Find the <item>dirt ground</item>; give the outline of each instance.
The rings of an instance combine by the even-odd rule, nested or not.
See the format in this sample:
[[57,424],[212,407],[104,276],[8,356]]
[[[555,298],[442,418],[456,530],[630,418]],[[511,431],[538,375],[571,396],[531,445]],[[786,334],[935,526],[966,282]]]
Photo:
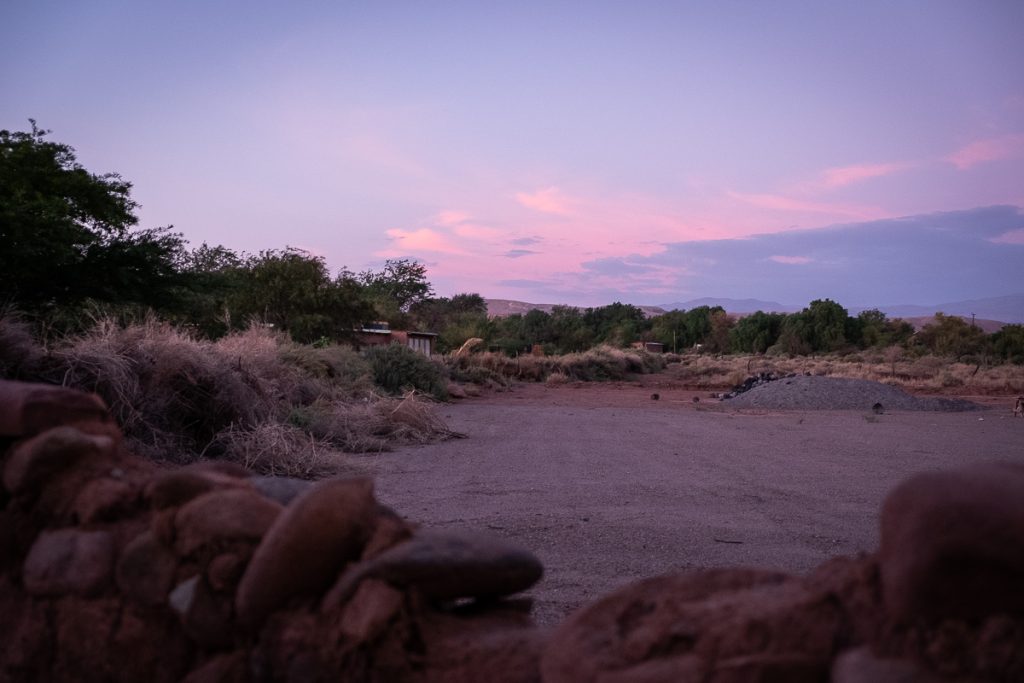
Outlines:
[[803,572],[833,555],[871,551],[877,546],[877,512],[886,493],[909,474],[988,460],[1024,461],[1024,420],[1011,418],[1011,398],[979,398],[991,410],[966,413],[892,413],[876,416],[854,411],[740,412],[709,398],[709,393],[684,389],[659,374],[635,382],[518,386],[511,390],[440,407],[440,415],[467,438],[365,457],[362,463],[376,479],[378,498],[412,520],[436,527],[490,529],[533,550],[545,564],[545,578],[530,593],[538,623],[551,626],[580,605],[636,579],[685,568],[751,565]]

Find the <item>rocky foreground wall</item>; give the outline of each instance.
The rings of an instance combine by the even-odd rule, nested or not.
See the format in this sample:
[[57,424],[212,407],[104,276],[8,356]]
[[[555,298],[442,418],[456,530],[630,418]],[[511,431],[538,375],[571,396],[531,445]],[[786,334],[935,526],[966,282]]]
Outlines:
[[93,395],[47,386],[0,381],[0,680],[25,681],[541,681],[655,682],[660,681],[1024,681],[1024,465],[992,464],[914,477],[893,490],[882,509],[881,549],[874,555],[830,560],[803,577],[765,569],[710,569],[640,580],[578,611],[551,632],[535,628],[527,603],[509,597],[538,581],[543,567],[530,553],[493,536],[417,529],[375,501],[368,478],[333,479],[310,485],[258,476],[219,462],[166,470],[126,452],[103,403]]

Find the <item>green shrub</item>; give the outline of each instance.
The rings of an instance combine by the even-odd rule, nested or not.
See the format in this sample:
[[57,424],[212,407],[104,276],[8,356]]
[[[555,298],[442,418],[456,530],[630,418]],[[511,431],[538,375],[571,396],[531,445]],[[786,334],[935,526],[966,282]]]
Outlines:
[[440,400],[447,400],[447,391],[440,367],[421,354],[401,344],[371,347],[364,352],[365,356],[371,367],[375,383],[388,392],[394,394],[412,389],[431,395]]

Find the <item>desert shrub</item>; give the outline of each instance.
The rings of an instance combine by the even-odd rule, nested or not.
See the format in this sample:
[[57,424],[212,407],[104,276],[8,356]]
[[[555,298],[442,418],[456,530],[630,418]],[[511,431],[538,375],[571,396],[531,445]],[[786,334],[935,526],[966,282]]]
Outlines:
[[386,346],[371,347],[365,351],[365,356],[372,370],[375,383],[389,393],[395,394],[413,389],[430,395],[440,400],[447,400],[447,393],[440,366],[430,360],[423,355],[401,344],[391,344]]
[[292,344],[282,350],[283,360],[294,364],[307,374],[329,385],[335,390],[350,397],[363,397],[371,393],[374,387],[372,369],[367,359],[350,347],[334,344],[317,347],[296,344]]
[[559,372],[553,372],[546,377],[545,384],[552,386],[557,386],[566,384],[570,381],[569,377],[563,373]]
[[265,382],[244,367],[241,361],[236,365],[222,357],[210,343],[194,340],[185,333],[168,325],[154,322],[123,328],[109,321],[103,321],[87,334],[67,340],[54,354],[60,363],[55,369],[61,376],[52,378],[67,385],[96,392],[105,400],[127,436],[152,454],[192,453],[206,449],[220,431],[232,425],[253,426],[275,415],[275,401]]
[[337,470],[337,464],[332,462],[330,446],[312,436],[304,430],[282,422],[270,421],[248,426],[232,425],[218,433],[215,442],[222,459],[236,462],[255,472],[267,475],[312,478]]
[[187,462],[200,458],[228,458],[263,472],[313,476],[323,467],[338,465],[337,451],[382,451],[397,443],[420,443],[447,434],[447,428],[430,415],[429,401],[407,402],[399,413],[394,412],[401,401],[383,398],[375,392],[368,361],[347,347],[329,345],[319,349],[295,344],[289,336],[258,326],[212,341],[194,338],[186,332],[155,320],[125,327],[110,319],[100,321],[87,333],[59,340],[49,354],[25,336],[24,329],[0,318],[0,342],[12,340],[0,349],[0,368],[3,377],[18,377],[16,364],[6,359],[32,358],[40,369],[34,379],[96,392],[105,400],[134,452],[160,461]]
[[45,357],[43,349],[34,339],[27,323],[21,320],[12,311],[0,311],[0,377],[11,379],[31,379],[36,377],[41,370]]

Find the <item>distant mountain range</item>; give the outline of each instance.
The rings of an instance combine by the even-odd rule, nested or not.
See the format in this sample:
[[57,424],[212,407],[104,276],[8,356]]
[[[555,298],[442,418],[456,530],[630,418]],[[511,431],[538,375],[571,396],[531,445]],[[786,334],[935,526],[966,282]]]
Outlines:
[[[886,313],[887,316],[906,318],[921,316],[931,316],[937,312],[969,318],[974,315],[978,318],[982,318],[1017,324],[1024,323],[1024,294],[1004,296],[944,303],[928,306],[907,304],[880,306],[874,307]],[[869,307],[850,309],[859,312]]]
[[[875,308],[882,311],[890,318],[904,318],[918,327],[928,323],[936,312],[959,316],[968,320],[974,315],[976,323],[988,332],[997,330],[1004,324],[1024,324],[1024,293],[1004,296],[942,303],[933,305],[903,304],[848,307],[849,312],[854,315],[864,310]],[[798,311],[805,307],[755,299],[738,299],[706,297],[680,302],[676,302],[655,306],[638,306],[649,316],[659,315],[671,310],[688,310],[702,306],[720,306],[732,314],[749,314],[757,311],[789,313]],[[550,313],[556,304],[537,304],[505,299],[486,299],[489,316],[495,317],[513,314],[524,314],[531,310],[538,309]]]
[[682,302],[676,302],[659,306],[667,310],[688,310],[704,306],[713,307],[720,306],[728,312],[735,314],[747,314],[759,311],[789,313],[801,310],[803,306],[786,305],[775,302],[755,299],[738,299],[705,297]]

